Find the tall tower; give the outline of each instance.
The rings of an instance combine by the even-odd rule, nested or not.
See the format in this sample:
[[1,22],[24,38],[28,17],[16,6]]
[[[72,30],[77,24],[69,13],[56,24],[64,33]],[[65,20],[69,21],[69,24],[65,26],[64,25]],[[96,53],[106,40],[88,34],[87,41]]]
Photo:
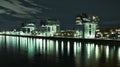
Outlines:
[[82,25],[83,27],[83,38],[95,38],[95,33],[97,25],[97,24],[99,20],[98,16],[92,15],[87,15],[86,13],[82,13],[82,14],[77,16],[76,19],[76,25]]

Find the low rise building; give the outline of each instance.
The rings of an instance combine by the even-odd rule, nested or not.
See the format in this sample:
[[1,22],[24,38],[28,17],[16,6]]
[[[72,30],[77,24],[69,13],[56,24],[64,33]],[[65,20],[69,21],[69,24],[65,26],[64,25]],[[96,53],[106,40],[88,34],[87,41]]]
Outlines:
[[22,28],[23,33],[30,34],[32,34],[32,30],[33,32],[36,28],[35,24],[33,23],[27,23],[23,25]]

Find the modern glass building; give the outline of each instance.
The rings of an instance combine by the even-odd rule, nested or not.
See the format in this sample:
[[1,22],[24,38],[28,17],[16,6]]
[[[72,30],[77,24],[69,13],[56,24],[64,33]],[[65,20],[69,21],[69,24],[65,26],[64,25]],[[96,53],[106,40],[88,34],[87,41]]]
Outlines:
[[29,34],[36,29],[36,28],[35,24],[31,23],[27,23],[23,26],[22,27],[22,31],[25,33]]
[[95,33],[97,24],[93,23],[84,23],[84,31],[83,29],[84,33],[83,37],[84,35],[84,38],[95,38]]
[[56,32],[60,31],[60,25],[59,20],[53,19],[47,19],[45,20],[41,20],[40,25],[40,26],[42,33],[46,35],[47,36],[54,36]]
[[83,33],[83,38],[95,38],[95,33],[97,25],[97,24],[99,20],[98,16],[93,15],[89,15],[85,13],[83,13],[81,14],[76,16],[76,25],[82,25],[83,27],[83,31],[82,29]]

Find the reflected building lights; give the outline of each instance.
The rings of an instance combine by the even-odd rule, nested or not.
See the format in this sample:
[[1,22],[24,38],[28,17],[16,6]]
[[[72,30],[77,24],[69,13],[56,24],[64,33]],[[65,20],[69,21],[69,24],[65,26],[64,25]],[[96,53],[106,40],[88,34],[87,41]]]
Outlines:
[[10,49],[10,47],[13,51],[16,47],[17,50],[16,45],[17,44],[16,41],[17,41],[15,37],[14,38],[12,37],[6,36],[5,40],[6,42],[6,44],[2,46],[6,46],[8,52]]
[[91,50],[91,46],[88,42],[87,47],[87,52],[88,60],[90,58]]
[[15,37],[17,38],[17,40],[16,38],[17,42],[16,44],[18,49],[19,44],[19,37]]
[[80,43],[78,42],[74,42],[75,47],[74,45],[75,50],[74,48],[74,54],[75,60],[77,67],[80,67],[81,61],[81,41]]
[[30,39],[30,42],[28,42],[28,57],[31,58],[34,56],[35,50],[35,46],[34,39]]
[[52,54],[54,50],[54,41],[50,40],[49,42],[50,42],[49,46],[50,48],[50,54]]
[[[23,38],[23,37],[20,38],[20,48],[21,50],[26,50],[26,48],[28,48],[27,45],[29,46],[29,43],[30,42],[29,39],[26,38]],[[29,42],[28,41],[29,41]]]
[[19,42],[18,44],[19,40],[18,38],[20,37],[15,37],[14,39],[16,40],[13,40],[13,42],[14,48],[18,49],[18,46]]
[[100,51],[101,53],[104,49],[104,46],[102,45],[100,45]]
[[3,46],[2,44],[3,40],[2,42],[3,38],[4,37],[0,36],[0,51],[2,50],[2,46]]
[[81,43],[77,42],[74,42],[74,56],[76,56],[80,54],[81,52]]
[[9,39],[9,36],[6,36],[6,44],[7,46],[6,47],[9,52],[9,46],[10,48],[9,44],[10,46],[10,40],[12,39]]
[[77,43],[77,52],[80,53],[81,53],[81,42],[79,43]]
[[43,53],[47,52],[46,51],[45,49],[46,45],[45,38],[43,41],[43,45],[42,43],[43,47]]
[[99,49],[98,45],[96,45],[95,50],[95,56],[97,60],[98,60],[98,59],[100,55]]
[[45,54],[50,55],[51,54],[52,56],[54,49],[54,41],[50,40],[42,39],[40,39],[36,42],[40,42],[37,44],[39,44],[37,48],[38,48],[37,51],[39,48],[39,52],[42,54],[47,55]]
[[39,39],[36,39],[36,45],[37,53],[39,51],[40,45]]
[[63,56],[64,52],[64,44],[62,40],[61,45],[61,53]]
[[68,40],[67,45],[67,52],[69,56],[70,54],[70,42]]
[[2,42],[3,38],[2,40],[2,36],[0,36],[0,47],[1,49]]
[[43,44],[44,44],[42,39],[38,40],[40,41],[40,52],[42,55],[43,51]]
[[93,53],[95,46],[92,42],[91,46],[91,50]]
[[27,43],[29,42],[28,38],[25,38],[25,45],[24,43],[25,47],[26,48],[27,48],[29,44]]
[[105,54],[106,52],[106,58],[108,61],[109,55],[109,46],[106,46],[105,52],[106,50]]
[[11,45],[14,45],[15,46],[17,42],[17,38],[16,40],[17,37],[11,37],[10,41],[11,39]]
[[59,52],[58,41],[57,39],[56,41],[56,45],[55,43],[56,47],[56,55],[58,58],[59,54],[58,56]]
[[110,49],[109,50],[110,59],[113,59],[114,55],[114,47]]
[[93,43],[88,43],[86,44],[87,56],[89,60],[90,56],[94,53],[94,50],[95,48]]
[[[50,44],[50,40],[47,40],[47,46],[46,44],[47,48],[46,46],[47,50],[47,54],[50,54],[50,46],[53,46],[51,45]],[[44,47],[45,47],[45,46],[44,45]]]
[[114,45],[114,52],[116,48],[115,47]]
[[6,45],[6,39],[7,39],[6,36],[2,36],[2,43],[4,43],[4,41]]
[[80,43],[78,42],[74,42],[74,54],[75,60],[77,67],[81,67],[79,65],[81,61],[80,62],[81,56],[80,57],[81,54],[81,41]]
[[120,64],[120,46],[118,49],[118,58]]
[[74,43],[74,56],[76,56],[76,47],[77,43],[75,41]]
[[[117,60],[115,59],[119,60],[114,63],[119,62],[120,64],[120,50],[119,46],[115,47],[117,46],[110,46],[100,45],[92,43],[87,43],[77,42],[65,41],[57,40],[41,39],[30,38],[20,37],[21,38],[17,37],[14,37],[6,36],[6,40],[4,37],[0,36],[0,44],[5,41],[6,41],[6,46],[5,46],[8,52],[12,51],[12,52],[17,50],[18,52],[27,54],[29,59],[33,59],[37,54],[39,54],[43,56],[48,59],[52,57],[58,60],[59,61],[60,59],[65,57],[66,58],[65,60],[70,58],[71,59],[75,61],[75,65],[76,64],[80,67],[83,62],[81,61],[84,60],[85,65],[87,62],[88,66],[90,63],[99,63],[99,60],[100,62],[102,57],[103,59],[101,60],[108,60],[103,62],[107,63],[112,61],[113,60]],[[4,45],[0,45],[0,48],[4,47]],[[90,61],[95,60],[92,62]],[[113,58],[116,57],[118,58]],[[63,58],[62,60],[64,60]],[[71,55],[73,56],[70,56]],[[72,57],[74,58],[71,58]]]
[[46,46],[48,54],[52,54],[54,50],[54,42],[51,40],[47,40],[48,44],[46,45],[47,47]]

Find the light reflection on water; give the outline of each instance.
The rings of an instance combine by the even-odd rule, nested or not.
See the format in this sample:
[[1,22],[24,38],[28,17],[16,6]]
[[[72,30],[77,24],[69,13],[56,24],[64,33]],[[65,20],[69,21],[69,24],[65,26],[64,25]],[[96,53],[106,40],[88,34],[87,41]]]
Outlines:
[[66,64],[68,61],[70,66],[71,64],[70,65],[71,61],[73,63],[75,67],[87,67],[91,66],[96,67],[102,66],[103,63],[103,66],[108,66],[112,65],[115,66],[119,66],[120,62],[120,48],[119,43],[117,46],[113,45],[102,44],[88,43],[83,42],[67,41],[55,40],[43,39],[27,38],[21,37],[1,36],[0,37],[0,52],[2,49],[6,49],[8,51],[6,52],[11,52],[15,53],[17,52],[22,54],[26,54],[28,57],[28,59],[34,59],[34,57],[38,54],[42,55],[42,56],[48,60],[52,60],[56,62],[60,62],[59,63],[64,61]]

